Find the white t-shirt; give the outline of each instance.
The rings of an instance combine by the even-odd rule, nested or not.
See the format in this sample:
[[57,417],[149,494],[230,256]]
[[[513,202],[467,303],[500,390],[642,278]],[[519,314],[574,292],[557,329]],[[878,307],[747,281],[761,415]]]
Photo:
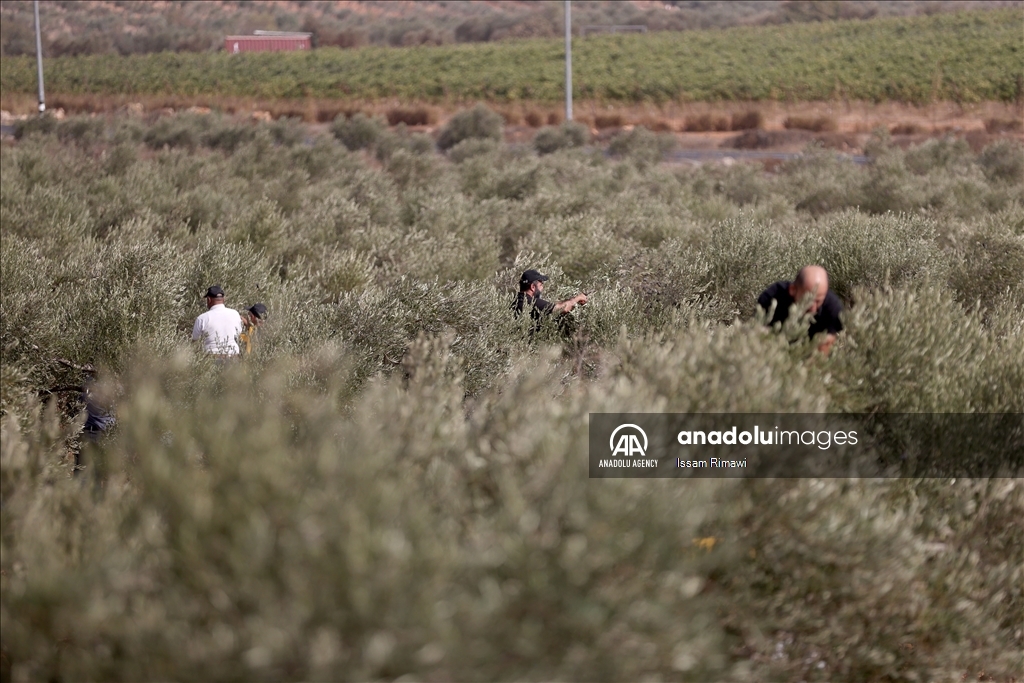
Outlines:
[[240,314],[236,310],[228,308],[223,304],[216,304],[196,319],[193,330],[192,337],[193,341],[202,339],[204,349],[207,353],[227,355],[237,355],[239,351],[237,336],[244,329]]

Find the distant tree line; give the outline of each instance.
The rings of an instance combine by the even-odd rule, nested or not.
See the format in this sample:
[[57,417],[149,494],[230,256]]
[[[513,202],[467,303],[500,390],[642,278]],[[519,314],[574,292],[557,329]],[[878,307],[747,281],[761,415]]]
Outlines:
[[[415,4],[415,13],[408,6],[369,0],[354,6],[322,0],[300,0],[270,4],[247,0],[197,3],[189,2],[154,3],[126,0],[88,3],[56,0],[40,2],[45,56],[219,51],[227,34],[245,34],[257,29],[312,32],[315,46],[341,47],[434,45],[559,36],[564,31],[563,2],[552,0],[529,2],[518,0],[494,3],[427,0]],[[995,0],[986,2],[917,0],[901,2],[871,1],[801,0],[770,2],[762,0],[718,1],[668,0],[658,5],[577,0],[573,3],[574,28],[630,24],[645,25],[649,31],[672,31],[739,26],[872,18],[877,16],[914,15],[970,8],[1023,7],[1021,0]],[[26,0],[4,1],[0,7],[0,55],[9,56],[35,53],[32,3]]]

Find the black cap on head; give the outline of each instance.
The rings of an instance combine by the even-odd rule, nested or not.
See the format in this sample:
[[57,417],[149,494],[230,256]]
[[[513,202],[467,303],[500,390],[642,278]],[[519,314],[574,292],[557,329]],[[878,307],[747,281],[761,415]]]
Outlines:
[[267,313],[267,309],[265,305],[261,303],[256,303],[251,307],[247,310],[251,313],[257,318],[261,320],[265,319]]
[[549,280],[548,276],[541,274],[538,270],[530,269],[523,272],[520,281],[520,290],[522,291],[527,289],[535,282],[543,282]]
[[224,297],[224,290],[218,285],[214,285],[209,287],[205,295],[206,298],[220,298]]

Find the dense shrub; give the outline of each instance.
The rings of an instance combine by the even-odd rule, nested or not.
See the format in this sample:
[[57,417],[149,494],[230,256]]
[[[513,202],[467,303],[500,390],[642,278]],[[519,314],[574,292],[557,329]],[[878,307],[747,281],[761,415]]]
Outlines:
[[153,149],[181,147],[191,150],[196,148],[201,142],[201,135],[209,130],[212,121],[210,116],[194,114],[184,114],[179,116],[164,117],[146,131],[144,138],[145,143]]
[[449,159],[456,163],[460,163],[468,159],[478,155],[491,153],[498,149],[498,144],[495,140],[470,138],[457,144],[448,151],[448,155]]
[[[713,526],[716,531],[749,539],[739,571],[725,579],[738,599],[730,604],[725,622],[744,632],[743,613],[756,608],[770,611],[770,637],[747,632],[761,644],[765,680],[875,680],[889,677],[906,679],[988,675],[1013,678],[1021,668],[1004,646],[1018,647],[1003,626],[1019,620],[1012,613],[1021,607],[1022,592],[1010,586],[1021,577],[1018,567],[994,558],[990,545],[1024,504],[1019,480],[881,481],[800,480],[781,487],[760,481],[748,488],[747,511],[734,527]],[[1002,600],[977,602],[958,598],[973,591],[983,594],[998,585],[1009,589]],[[1018,526],[1004,535],[1005,541],[1015,545],[1024,540]],[[916,642],[932,642],[937,637],[950,644],[944,647],[919,647]]]
[[1001,339],[982,325],[977,313],[964,311],[940,286],[932,286],[916,292],[897,290],[863,292],[849,316],[851,345],[841,362],[842,372],[854,380],[842,392],[849,409],[864,412],[914,413],[919,412],[973,412],[983,405],[986,412],[1022,412],[1024,402],[1018,389],[1024,377],[1024,351],[1015,346],[1019,339]]
[[[296,121],[254,127],[207,116],[133,124],[118,120],[38,130],[0,148],[0,498],[2,679],[262,679],[941,680],[965,677],[1020,678],[1024,490],[1018,480],[587,480],[588,416],[600,412],[1024,412],[1024,198],[1005,170],[1016,148],[1000,144],[975,157],[957,143],[939,141],[903,153],[881,137],[872,146],[873,165],[858,168],[819,148],[769,174],[754,166],[675,168],[659,165],[663,139],[639,128],[616,140],[617,160],[577,150],[550,155],[471,135],[440,156],[425,139],[357,116],[336,124],[360,155],[329,135],[313,139]],[[817,356],[799,326],[770,335],[754,316],[757,293],[812,261],[824,264],[846,304],[846,330],[828,358]],[[233,307],[264,302],[271,313],[247,362],[221,368],[196,352],[188,338],[207,286],[223,285]],[[556,301],[586,290],[591,302],[531,333],[532,319],[510,315],[518,274],[530,266],[551,276],[544,296]],[[99,392],[114,397],[119,426],[100,444],[82,444],[79,387],[86,363],[99,368]],[[977,434],[942,433],[967,452]],[[78,450],[86,468],[71,475]]]
[[874,213],[909,211],[927,204],[928,181],[917,177],[907,167],[905,156],[901,150],[891,144],[891,139],[886,131],[881,131],[864,149],[873,158],[861,192],[864,210]]
[[482,104],[478,104],[473,109],[456,114],[442,129],[436,143],[440,149],[446,151],[465,140],[472,139],[486,139],[498,141],[502,140],[503,121],[502,117]]
[[1024,216],[1018,211],[1016,216],[1011,213],[998,214],[969,230],[960,231],[949,237],[956,245],[950,275],[950,284],[960,302],[967,306],[981,305],[986,308],[1001,300],[1012,301],[1014,296],[1024,293]]
[[337,117],[331,127],[331,132],[347,149],[354,151],[367,148],[375,144],[384,131],[384,123],[361,113],[357,113],[349,118],[342,114]]
[[1019,183],[1024,174],[1024,145],[1011,140],[1004,140],[992,144],[983,150],[978,160],[986,175],[991,180],[1001,180]]
[[936,228],[933,221],[917,216],[887,214],[874,220],[867,220],[863,215],[850,211],[823,219],[819,258],[830,274],[830,287],[845,299],[853,301],[854,287],[860,286],[878,289],[884,286],[907,286],[914,282],[943,281],[950,257],[937,246]]
[[677,144],[675,137],[667,134],[656,134],[641,126],[639,126],[630,131],[616,135],[612,140],[609,146],[609,153],[630,159],[642,167],[659,162],[665,155],[673,150]]
[[53,132],[59,125],[58,119],[48,112],[42,115],[28,118],[16,123],[14,133],[16,140],[34,134],[48,134]]
[[561,149],[581,147],[589,141],[589,132],[585,126],[576,122],[566,122],[557,127],[547,126],[538,131],[533,140],[534,149],[540,154],[549,154]]
[[404,125],[400,124],[394,131],[381,131],[374,142],[376,159],[386,163],[400,149],[415,155],[423,155],[434,151],[435,143],[429,135],[422,133],[409,134]]
[[503,163],[494,164],[496,156],[477,156],[464,162],[459,169],[462,180],[461,188],[465,193],[473,195],[479,199],[495,198],[521,200],[535,194],[541,183],[541,166],[534,157],[520,157],[510,154],[500,154],[496,157]]
[[929,140],[910,150],[905,156],[906,166],[917,175],[926,175],[940,169],[951,171],[962,171],[973,163],[974,159],[969,146],[965,140],[953,138]]

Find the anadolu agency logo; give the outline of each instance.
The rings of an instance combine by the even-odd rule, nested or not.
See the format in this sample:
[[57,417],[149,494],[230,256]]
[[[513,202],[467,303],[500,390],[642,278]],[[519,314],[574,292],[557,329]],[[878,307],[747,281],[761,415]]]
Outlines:
[[609,447],[612,458],[600,460],[599,467],[604,468],[657,467],[657,459],[646,459],[646,453],[649,444],[647,435],[642,428],[634,424],[621,424],[613,430],[609,439]]
[[[634,424],[624,424],[617,427],[612,433],[609,442],[612,456],[621,455],[628,457],[644,457],[648,446],[648,439],[646,434],[643,429]],[[643,445],[641,446],[636,433],[623,432],[616,442],[616,435],[628,429],[637,432],[643,439]]]

